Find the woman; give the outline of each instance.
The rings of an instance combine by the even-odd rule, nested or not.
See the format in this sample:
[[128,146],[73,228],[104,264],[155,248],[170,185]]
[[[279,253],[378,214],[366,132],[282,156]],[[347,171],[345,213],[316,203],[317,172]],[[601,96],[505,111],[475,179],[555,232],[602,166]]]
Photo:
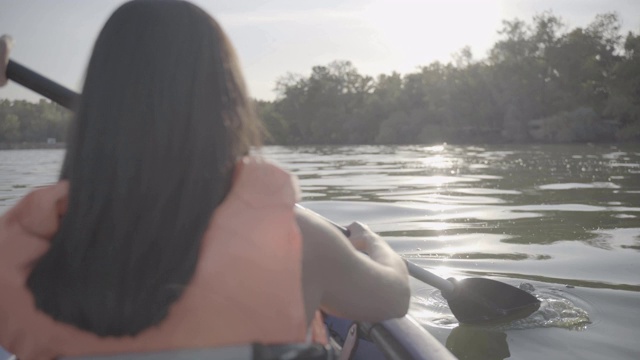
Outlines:
[[266,343],[302,342],[313,332],[315,341],[326,341],[318,320],[318,309],[355,320],[375,321],[405,315],[409,301],[408,275],[402,259],[364,225],[352,223],[350,240],[316,216],[296,209],[297,189],[294,179],[278,167],[256,157],[247,156],[251,147],[259,145],[261,128],[253,112],[233,51],[223,31],[209,15],[188,2],[138,0],[123,5],[110,17],[95,44],[58,184],[33,192],[0,218],[1,290],[0,309],[0,344],[25,360],[65,356],[220,346],[255,342]]

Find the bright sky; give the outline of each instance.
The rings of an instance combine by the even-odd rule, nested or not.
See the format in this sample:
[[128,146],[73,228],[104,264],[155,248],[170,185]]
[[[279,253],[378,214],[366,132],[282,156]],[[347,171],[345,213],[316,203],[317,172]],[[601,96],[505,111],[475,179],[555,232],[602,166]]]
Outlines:
[[[451,56],[465,46],[470,46],[475,58],[485,58],[488,50],[497,39],[502,20],[517,18],[530,22],[534,14],[549,10],[562,17],[570,28],[587,25],[599,13],[617,11],[622,20],[624,31],[640,32],[640,1],[636,0],[327,0],[320,1],[301,0],[193,0],[220,22],[235,46],[252,96],[267,100],[273,99],[276,80],[289,72],[308,75],[313,65],[324,65],[334,60],[350,60],[361,73],[373,76],[394,71],[409,73],[436,60],[447,62],[452,60]],[[125,0],[0,0],[0,34],[11,34],[15,41],[13,59],[77,91],[81,88],[82,79],[94,41],[107,18]],[[37,100],[38,96],[14,83],[0,90],[0,98]]]

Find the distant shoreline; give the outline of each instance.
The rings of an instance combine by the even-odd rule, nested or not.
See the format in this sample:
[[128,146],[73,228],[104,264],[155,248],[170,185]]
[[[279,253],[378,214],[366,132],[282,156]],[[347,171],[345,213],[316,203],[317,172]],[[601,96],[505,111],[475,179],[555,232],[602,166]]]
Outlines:
[[33,142],[27,142],[25,143],[0,143],[0,150],[16,150],[39,149],[66,149],[66,143],[54,143],[56,144]]

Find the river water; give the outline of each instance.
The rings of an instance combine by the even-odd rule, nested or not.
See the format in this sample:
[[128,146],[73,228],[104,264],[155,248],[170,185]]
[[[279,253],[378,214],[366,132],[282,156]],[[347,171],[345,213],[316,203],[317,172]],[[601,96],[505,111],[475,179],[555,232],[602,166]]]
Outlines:
[[[542,301],[542,308],[526,319],[492,326],[461,326],[450,313],[438,290],[414,280],[411,313],[437,338],[461,359],[640,359],[640,145],[454,146],[265,147],[261,152],[299,177],[303,205],[339,223],[347,224],[355,220],[367,223],[387,240],[394,249],[417,264],[445,277],[486,277],[527,289]],[[55,181],[63,155],[63,150],[0,150],[0,214],[33,187]]]

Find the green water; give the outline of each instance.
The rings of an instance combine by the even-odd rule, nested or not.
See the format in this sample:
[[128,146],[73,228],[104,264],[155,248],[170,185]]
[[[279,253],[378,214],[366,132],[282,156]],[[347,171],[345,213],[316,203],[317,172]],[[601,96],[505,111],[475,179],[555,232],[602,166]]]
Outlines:
[[[365,222],[386,238],[393,248],[416,263],[446,277],[487,277],[528,289],[542,301],[541,309],[528,318],[511,323],[484,327],[459,326],[438,291],[414,280],[411,312],[427,329],[459,357],[465,359],[640,359],[640,145],[504,146],[384,146],[339,147],[267,147],[261,152],[298,176],[302,192],[302,204],[340,223],[347,224],[355,220]],[[55,181],[63,154],[61,150],[0,151],[0,213],[33,187]]]

